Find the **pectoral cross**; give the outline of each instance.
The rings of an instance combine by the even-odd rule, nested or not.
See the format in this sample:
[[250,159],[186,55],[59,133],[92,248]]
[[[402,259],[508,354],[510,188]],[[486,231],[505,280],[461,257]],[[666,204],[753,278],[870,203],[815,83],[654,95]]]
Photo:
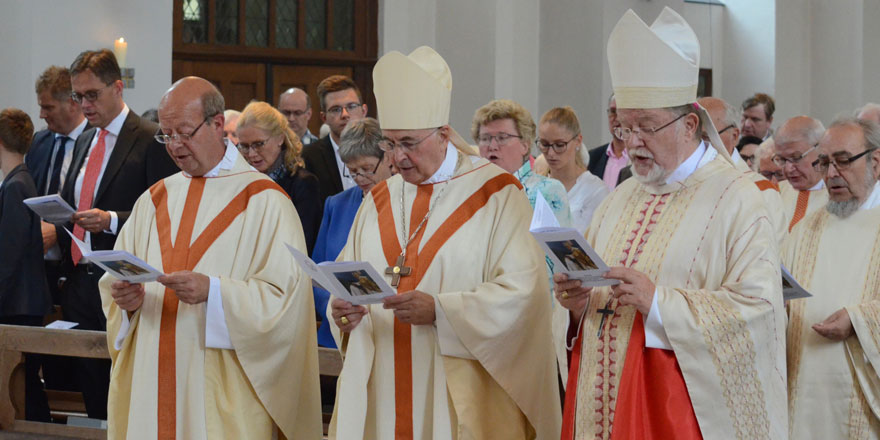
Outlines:
[[596,312],[602,314],[602,316],[597,334],[597,338],[601,338],[605,323],[606,318],[610,315],[614,315],[614,310],[610,309],[611,300],[609,300],[603,308],[597,309]]
[[391,286],[397,287],[401,276],[409,276],[411,273],[411,267],[404,266],[405,260],[405,255],[400,255],[397,259],[395,266],[386,268],[385,273],[392,276]]

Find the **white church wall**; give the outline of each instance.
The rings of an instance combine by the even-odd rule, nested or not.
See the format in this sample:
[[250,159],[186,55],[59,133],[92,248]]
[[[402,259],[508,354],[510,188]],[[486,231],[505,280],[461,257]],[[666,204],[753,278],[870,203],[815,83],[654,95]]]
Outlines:
[[172,0],[145,1],[129,0],[88,0],[66,1],[42,0],[0,0],[0,41],[4,41],[4,48],[0,52],[0,79],[4,85],[0,90],[0,107],[17,107],[27,111],[38,128],[45,125],[40,118],[33,84],[41,72],[50,65],[69,66],[77,55],[84,50],[113,47],[113,40],[123,36],[128,43],[127,66],[136,68],[135,89],[124,89],[124,97],[129,106],[138,113],[156,107],[161,96],[170,85],[171,75],[172,19]]

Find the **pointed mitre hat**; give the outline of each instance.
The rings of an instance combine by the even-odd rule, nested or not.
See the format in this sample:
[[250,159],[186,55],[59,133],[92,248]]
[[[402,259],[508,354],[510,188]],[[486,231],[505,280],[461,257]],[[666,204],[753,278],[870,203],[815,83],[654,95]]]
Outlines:
[[645,109],[673,107],[690,104],[694,106],[713,145],[726,160],[731,160],[707,112],[696,104],[700,62],[700,44],[694,31],[680,15],[667,6],[650,27],[631,10],[627,11],[612,30],[607,47],[607,53],[615,99],[618,109],[638,108]]
[[[376,101],[379,122],[382,129],[401,130],[414,130],[441,127],[448,124],[450,108],[452,85],[451,72],[447,63],[435,50],[427,46],[421,46],[407,55],[394,51],[387,53],[379,59],[373,70],[373,89]],[[450,140],[455,146],[469,154],[476,154],[475,150],[450,127]]]

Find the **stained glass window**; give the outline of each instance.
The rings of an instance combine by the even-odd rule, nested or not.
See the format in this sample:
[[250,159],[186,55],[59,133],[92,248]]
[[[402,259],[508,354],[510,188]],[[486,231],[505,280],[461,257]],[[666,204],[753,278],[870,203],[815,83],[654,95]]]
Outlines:
[[183,3],[183,43],[207,43],[207,15],[206,0],[184,0]]
[[326,49],[326,5],[324,0],[306,0],[306,10],[305,25],[306,37],[305,46],[309,49]]
[[354,27],[353,22],[354,9],[353,0],[333,0],[333,12],[332,16],[333,20],[333,50],[342,51],[353,50],[353,31]]
[[238,44],[238,22],[239,14],[238,7],[239,3],[238,0],[216,0],[215,39],[218,44]]
[[276,0],[276,47],[283,48],[297,48],[298,26],[298,10],[299,2],[296,0]]
[[246,5],[246,35],[245,33],[246,44],[250,46],[260,46],[264,47],[268,45],[268,0],[247,0]]

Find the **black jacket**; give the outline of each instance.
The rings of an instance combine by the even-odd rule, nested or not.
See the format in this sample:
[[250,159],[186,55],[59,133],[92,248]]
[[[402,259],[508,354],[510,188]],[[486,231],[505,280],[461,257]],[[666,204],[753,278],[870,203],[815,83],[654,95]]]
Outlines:
[[26,315],[31,316],[44,316],[52,309],[52,301],[46,279],[43,257],[43,246],[40,222],[40,218],[23,203],[25,199],[37,196],[36,188],[26,164],[22,164],[12,170],[0,186],[0,316]]
[[337,163],[335,153],[329,135],[322,138],[317,141],[303,147],[302,156],[306,169],[318,178],[321,198],[322,203],[328,197],[343,191],[343,186]]
[[[608,161],[608,157],[606,152],[609,145],[608,143],[603,145],[589,150],[590,161],[588,167],[588,171],[603,180],[606,166]],[[621,170],[617,182],[615,186],[620,185],[623,181],[632,176],[631,167],[628,165]]]
[[319,192],[319,179],[313,174],[301,167],[293,174],[286,171],[281,179],[275,180],[277,184],[282,187],[292,200],[300,219],[309,255],[312,253],[321,223],[323,212],[323,200]]

